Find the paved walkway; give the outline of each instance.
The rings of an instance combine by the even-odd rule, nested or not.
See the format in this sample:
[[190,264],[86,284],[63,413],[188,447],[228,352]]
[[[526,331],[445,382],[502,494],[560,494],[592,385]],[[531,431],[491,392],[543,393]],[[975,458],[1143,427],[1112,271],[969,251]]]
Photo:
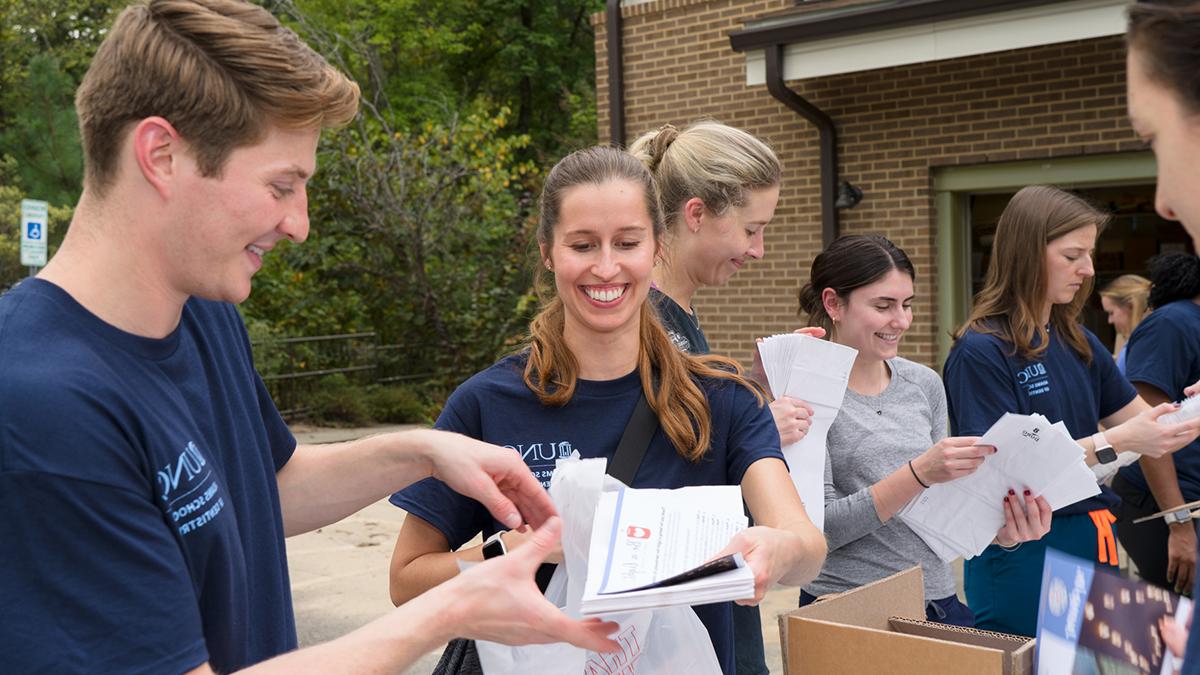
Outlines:
[[[392,610],[388,592],[388,567],[396,536],[406,514],[383,500],[331,526],[288,539],[287,545],[297,626],[301,646],[316,644],[342,635]],[[798,590],[782,588],[769,593],[763,605],[763,629],[768,662],[772,675],[782,673],[776,615],[795,606]],[[323,429],[296,425],[293,429],[300,443],[323,443],[349,440],[363,436],[408,427],[376,427],[361,429]],[[431,672],[441,651],[439,647],[406,672],[412,675],[425,675]]]

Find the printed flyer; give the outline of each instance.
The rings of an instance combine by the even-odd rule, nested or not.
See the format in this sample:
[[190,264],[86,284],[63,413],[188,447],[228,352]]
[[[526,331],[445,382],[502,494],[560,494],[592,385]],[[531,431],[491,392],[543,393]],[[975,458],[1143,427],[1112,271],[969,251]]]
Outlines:
[[1160,672],[1167,654],[1158,629],[1159,618],[1175,615],[1180,602],[1179,595],[1143,581],[1127,578],[1094,563],[1047,548],[1043,572],[1037,631],[1038,653],[1037,673],[1048,675],[1119,675]]

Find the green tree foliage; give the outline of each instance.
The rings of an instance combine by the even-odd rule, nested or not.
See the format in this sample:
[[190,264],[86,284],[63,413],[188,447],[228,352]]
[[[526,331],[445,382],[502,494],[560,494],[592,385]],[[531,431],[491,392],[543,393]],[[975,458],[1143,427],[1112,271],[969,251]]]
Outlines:
[[[321,147],[319,172],[310,184],[312,232],[305,246],[285,248],[280,266],[265,267],[257,277],[255,291],[244,307],[247,315],[258,319],[293,316],[298,306],[316,314],[327,310],[343,330],[374,330],[385,344],[395,345],[388,374],[432,374],[456,379],[490,362],[523,327],[528,318],[530,201],[537,174],[535,163],[517,156],[530,145],[530,136],[506,134],[511,110],[480,100],[464,111],[443,109],[416,128],[409,128],[408,110],[383,94],[390,81],[378,71],[359,79],[364,91],[363,113],[346,129],[325,134]],[[372,61],[370,46],[319,29],[299,14],[290,14],[306,38],[349,72]]]
[[323,0],[266,0],[266,5],[282,15],[306,17],[306,23],[340,36],[349,67],[363,87],[386,99],[400,127],[415,128],[426,119],[441,119],[443,109],[462,110],[483,99],[504,104],[512,111],[506,135],[530,135],[530,142],[521,157],[552,163],[567,152],[595,142],[594,81],[594,35],[589,16],[605,7],[600,0]]
[[82,157],[72,97],[94,53],[114,16],[113,7],[125,4],[115,0],[0,0],[0,156],[7,155],[16,160],[15,172],[28,197],[46,200],[57,206],[72,206],[80,195],[82,179]]

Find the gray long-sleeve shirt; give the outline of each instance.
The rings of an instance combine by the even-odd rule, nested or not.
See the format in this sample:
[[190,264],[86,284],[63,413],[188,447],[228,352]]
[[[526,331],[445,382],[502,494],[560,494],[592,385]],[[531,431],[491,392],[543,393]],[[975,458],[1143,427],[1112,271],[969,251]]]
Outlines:
[[825,530],[829,551],[822,573],[804,589],[814,595],[845,591],[869,583],[917,564],[923,566],[926,600],[948,597],[957,591],[951,569],[912,531],[895,517],[882,524],[869,488],[946,436],[947,404],[942,382],[934,370],[899,357],[886,361],[893,375],[886,389],[877,396],[865,396],[848,389],[841,409],[828,433],[825,475]]

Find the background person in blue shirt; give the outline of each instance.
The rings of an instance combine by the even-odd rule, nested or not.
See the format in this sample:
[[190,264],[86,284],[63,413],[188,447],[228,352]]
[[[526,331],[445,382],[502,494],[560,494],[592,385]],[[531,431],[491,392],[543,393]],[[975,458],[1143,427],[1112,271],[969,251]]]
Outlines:
[[[349,122],[357,112],[358,88],[259,6],[235,0],[152,0],[123,10],[94,57],[76,97],[86,164],[83,193],[59,252],[36,279],[26,280],[0,298],[0,536],[5,568],[0,577],[0,656],[5,672],[109,673],[398,671],[444,640],[460,634],[520,643],[566,640],[609,651],[614,624],[572,622],[537,593],[532,571],[556,544],[559,524],[547,495],[512,452],[460,436],[425,430],[324,447],[297,446],[254,370],[248,337],[234,304],[246,299],[263,258],[281,239],[303,242],[308,233],[305,181],[314,171],[320,130]],[[414,481],[432,474],[478,498],[503,522],[539,527],[528,552],[478,568],[343,638],[298,651],[283,538],[332,523]]]
[[[810,604],[820,595],[848,591],[919,564],[923,569],[927,620],[972,627],[974,615],[958,598],[952,568],[894,515],[931,485],[971,475],[996,448],[976,445],[978,437],[946,437],[946,398],[940,378],[929,368],[898,356],[899,343],[911,324],[916,270],[905,253],[881,235],[846,235],[836,240],[813,261],[809,282],[799,291],[800,304],[812,323],[828,330],[831,340],[857,349],[843,404],[828,433],[825,472],[825,531],[830,551],[820,576],[801,591],[800,605]],[[995,536],[998,543],[1009,546],[1042,537],[1050,529],[1051,511],[1045,498],[1011,492],[1004,500],[1005,523]]]
[[[469,379],[453,393],[436,425],[511,448],[548,484],[556,459],[577,450],[584,457],[612,457],[637,402],[643,394],[660,422],[633,482],[634,487],[675,488],[692,485],[739,485],[757,525],[738,534],[724,552],[742,551],[755,574],[755,597],[742,604],[757,604],[775,582],[798,585],[815,577],[825,557],[825,541],[805,512],[782,457],[774,424],[761,396],[732,360],[717,356],[690,356],[680,351],[667,336],[647,298],[664,228],[651,173],[630,154],[601,146],[571,153],[548,173],[542,195],[537,235],[541,256],[539,277],[546,302],[531,324],[529,347]],[[461,547],[478,534],[498,535],[505,551],[520,550],[527,537],[522,531],[508,531],[477,504],[430,479],[395,495],[392,502],[409,512],[398,538],[391,566],[392,601],[401,602],[457,575],[459,560],[482,560],[482,546]],[[734,674],[732,602],[693,607],[707,630],[724,673]]]
[[[1089,464],[1097,463],[1096,449],[1109,445],[1118,452],[1131,451],[1154,457],[1179,449],[1200,435],[1200,420],[1176,425],[1158,424],[1157,417],[1175,408],[1169,403],[1151,409],[1117,371],[1112,358],[1097,338],[1078,323],[1079,313],[1089,294],[1094,270],[1091,258],[1099,230],[1109,217],[1076,195],[1048,186],[1029,186],[1017,192],[999,218],[984,287],[977,296],[970,318],[956,333],[956,340],[944,368],[952,435],[981,435],[1005,413],[1040,413],[1053,422],[1061,421],[1084,449]],[[1044,551],[1047,546],[1113,566],[1118,563],[1110,509],[1118,501],[1106,487],[1101,495],[1058,509],[1046,537],[1011,550],[995,545],[965,563],[964,582],[968,605],[976,614],[978,627],[1031,636],[1035,633]]]
[[1116,278],[1099,291],[1102,307],[1106,314],[1107,322],[1112,325],[1116,334],[1113,353],[1118,370],[1124,375],[1126,359],[1126,344],[1130,335],[1144,317],[1148,309],[1148,303],[1151,281],[1138,275],[1126,274]]
[[[1113,490],[1123,499],[1118,511],[1119,539],[1134,562],[1141,577],[1159,586],[1190,594],[1195,569],[1197,541],[1195,525],[1188,510],[1136,524],[1132,520],[1200,499],[1200,442],[1194,442],[1167,458],[1143,458],[1139,463],[1123,468],[1113,482]],[[1183,398],[1185,387],[1200,378],[1200,280],[1200,261],[1192,253],[1168,253],[1151,258],[1148,270],[1154,285],[1150,293],[1151,312],[1132,334],[1128,344],[1127,377],[1147,403],[1154,405]]]

